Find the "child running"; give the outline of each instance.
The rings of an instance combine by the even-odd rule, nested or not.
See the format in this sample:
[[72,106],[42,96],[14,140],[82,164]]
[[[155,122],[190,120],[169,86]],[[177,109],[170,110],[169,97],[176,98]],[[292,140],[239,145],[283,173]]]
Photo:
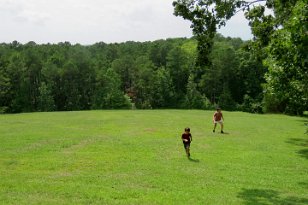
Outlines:
[[192,136],[190,132],[190,128],[186,127],[188,128],[185,128],[185,132],[182,135],[182,139],[184,146],[184,148],[186,152],[187,157],[190,157],[190,144],[192,140]]

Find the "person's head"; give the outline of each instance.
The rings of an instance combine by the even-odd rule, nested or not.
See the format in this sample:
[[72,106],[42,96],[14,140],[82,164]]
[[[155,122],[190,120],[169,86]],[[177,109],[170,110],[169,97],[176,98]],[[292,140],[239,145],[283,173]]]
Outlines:
[[219,107],[215,110],[217,110],[217,112],[221,112],[221,108]]
[[185,130],[186,133],[189,133],[190,132],[190,128],[188,127],[186,127]]

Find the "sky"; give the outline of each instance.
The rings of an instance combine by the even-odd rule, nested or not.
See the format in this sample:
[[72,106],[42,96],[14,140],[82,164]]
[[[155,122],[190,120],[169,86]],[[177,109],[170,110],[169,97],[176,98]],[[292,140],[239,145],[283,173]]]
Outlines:
[[[73,44],[90,45],[98,42],[113,43],[117,42],[136,41],[140,42],[171,38],[184,37],[188,38],[192,36],[192,32],[190,26],[190,22],[180,17],[173,16],[173,8],[172,4],[173,0],[0,0],[0,17],[1,21],[0,30],[0,43],[9,43],[15,40],[21,43],[25,43],[33,41],[39,44],[64,42],[67,41]],[[242,13],[239,13],[227,22],[227,26],[218,31],[223,35],[233,37],[239,37],[244,40],[248,40],[252,38],[251,32],[247,22]]]

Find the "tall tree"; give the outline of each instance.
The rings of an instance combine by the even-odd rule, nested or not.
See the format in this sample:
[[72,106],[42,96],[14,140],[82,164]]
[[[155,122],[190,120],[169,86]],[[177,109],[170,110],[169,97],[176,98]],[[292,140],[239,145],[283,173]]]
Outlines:
[[[307,107],[307,74],[307,4],[306,0],[292,0],[288,1],[284,0],[232,0],[228,1],[214,0],[178,0],[173,2],[175,14],[191,21],[192,23],[191,27],[198,40],[199,64],[204,65],[209,63],[208,57],[212,47],[212,40],[217,27],[225,25],[228,20],[240,10],[244,10],[246,18],[250,21],[250,23],[254,37],[254,45],[255,49],[262,49],[263,56],[266,60],[269,69],[267,81],[268,82],[267,91],[271,103],[273,98],[282,111],[297,114],[301,114]],[[272,13],[267,14],[266,10],[271,10]]]
[[55,107],[55,105],[51,90],[51,89],[44,81],[39,88],[38,106],[38,110],[41,111],[54,111]]
[[185,108],[194,109],[203,109],[207,108],[209,103],[208,99],[197,90],[197,85],[194,78],[195,78],[193,74],[190,74],[189,78],[188,79],[186,96],[185,97],[184,106]]
[[[214,104],[218,102],[218,97],[223,93],[230,93],[231,98],[234,100],[241,101],[237,98],[243,98],[238,96],[239,81],[237,78],[237,74],[238,62],[235,50],[229,43],[225,42],[215,42],[212,52],[210,56],[212,60],[212,65],[202,77],[201,84],[202,90],[206,95]],[[226,88],[229,91],[225,91]]]
[[198,44],[197,48],[198,50],[197,66],[207,66],[211,65],[211,62],[209,56],[211,52],[213,44],[213,39],[215,36],[218,27],[225,25],[225,21],[230,18],[231,18],[234,13],[236,7],[240,6],[243,1],[235,0],[231,1],[211,0],[178,0],[173,2],[174,10],[174,14],[177,16],[181,16],[186,19],[192,22],[191,26],[193,33],[196,37]]
[[174,48],[170,50],[167,56],[167,64],[166,66],[169,71],[171,79],[175,88],[175,90],[177,90],[179,98],[180,97],[184,97],[180,95],[183,95],[186,91],[186,86],[190,72],[190,63],[193,61],[188,58],[190,57],[181,47],[177,46],[174,47]]
[[140,56],[140,57],[136,59],[137,71],[135,76],[137,80],[135,81],[133,86],[133,90],[132,90],[134,94],[133,100],[136,105],[137,108],[141,108],[145,109],[148,108],[152,108],[151,101],[152,103],[152,96],[154,73],[157,68],[147,56]]
[[124,93],[127,90],[131,89],[132,85],[133,87],[133,82],[135,79],[136,68],[134,60],[131,56],[126,55],[113,61],[111,67],[112,67],[114,71],[116,71],[121,78],[121,82],[120,80],[121,85],[120,86]]
[[29,101],[25,94],[23,85],[24,85],[24,81],[23,77],[25,72],[27,71],[26,67],[23,54],[15,51],[10,55],[9,60],[9,62],[6,69],[7,69],[7,75],[9,79],[9,81],[11,85],[11,89],[7,100],[9,103],[9,111],[14,113],[15,112],[20,112],[25,111],[26,107],[29,107],[27,102]]
[[267,83],[265,87],[265,105],[270,105],[265,108],[270,111],[277,110],[291,114],[302,115],[304,110],[308,110],[308,38],[308,6],[306,1],[294,1],[280,1],[275,4],[274,3],[276,19],[275,24],[281,26],[281,28],[275,30],[271,36],[271,38],[266,48],[267,54],[265,61],[269,69],[269,71],[266,76]]
[[9,97],[10,88],[11,88],[10,80],[7,76],[2,67],[0,67],[0,113],[1,113],[5,112],[8,108],[8,104],[9,102],[7,101]]
[[152,98],[151,104],[153,108],[169,108],[175,105],[175,90],[173,84],[172,79],[168,70],[164,68],[158,68],[160,69],[156,70],[154,74],[151,92],[152,95],[151,100]]

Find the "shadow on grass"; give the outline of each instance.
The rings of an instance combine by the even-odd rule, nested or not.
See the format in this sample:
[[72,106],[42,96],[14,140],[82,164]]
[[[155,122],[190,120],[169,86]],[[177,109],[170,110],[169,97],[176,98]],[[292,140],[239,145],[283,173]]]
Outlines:
[[190,157],[188,157],[188,160],[192,162],[199,163],[201,161],[198,159],[194,159]]
[[[300,122],[308,123],[308,118],[306,119],[302,119],[296,120]],[[308,117],[308,116],[307,115],[307,117]]]
[[227,132],[221,133],[220,131],[218,132],[216,132],[212,134],[223,135],[229,135],[231,133]]
[[287,143],[288,143],[299,146],[308,147],[308,139],[296,138],[292,138],[288,140]]
[[297,154],[301,155],[300,156],[305,158],[308,159],[308,139],[294,138],[292,138],[288,140],[287,143],[292,144],[297,146],[306,147],[307,147],[307,148],[299,150],[298,152],[297,150]]
[[308,189],[308,182],[301,182],[298,184],[306,189]]
[[280,205],[304,205],[308,204],[308,199],[306,198],[293,197],[293,196],[286,197],[280,196],[282,194],[274,190],[266,189],[244,189],[239,193],[237,197],[242,199],[244,200],[244,204],[249,205],[267,205],[271,204]]
[[308,147],[307,149],[303,149],[297,152],[299,155],[307,159],[308,159]]

